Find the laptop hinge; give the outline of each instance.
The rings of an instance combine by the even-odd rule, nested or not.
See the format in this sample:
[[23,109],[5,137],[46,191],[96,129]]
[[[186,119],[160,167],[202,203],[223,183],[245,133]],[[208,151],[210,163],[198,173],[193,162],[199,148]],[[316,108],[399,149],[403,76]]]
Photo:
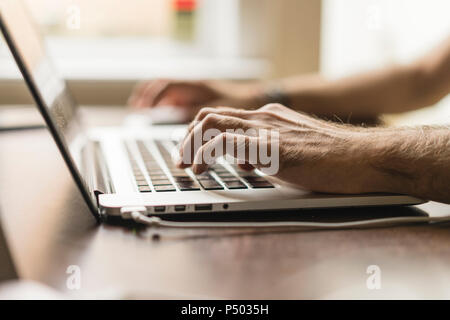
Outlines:
[[107,193],[114,193],[114,189],[109,171],[106,164],[105,160],[104,155],[99,142],[90,140],[85,146],[84,159],[86,180],[89,181],[89,188],[91,193],[95,198],[98,207],[99,204],[99,195]]

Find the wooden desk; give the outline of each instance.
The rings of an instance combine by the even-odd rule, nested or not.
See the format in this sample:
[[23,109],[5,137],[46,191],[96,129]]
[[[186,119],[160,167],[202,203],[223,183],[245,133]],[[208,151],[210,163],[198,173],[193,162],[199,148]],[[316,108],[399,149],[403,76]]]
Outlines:
[[[68,291],[66,284],[68,265],[77,265],[81,268],[82,290],[88,292],[113,288],[142,293],[154,292],[181,297],[274,299],[364,298],[450,298],[450,227],[413,226],[364,230],[319,231],[301,232],[263,232],[256,230],[160,230],[161,237],[159,241],[152,240],[152,231],[135,232],[126,228],[108,225],[96,225],[73,182],[47,130],[0,133],[0,200],[4,216],[4,224],[20,274],[23,278],[41,281],[63,291]],[[366,286],[366,270],[369,265],[378,265],[381,269],[381,290],[368,290]],[[427,212],[450,214],[450,206],[434,203],[420,206]]]

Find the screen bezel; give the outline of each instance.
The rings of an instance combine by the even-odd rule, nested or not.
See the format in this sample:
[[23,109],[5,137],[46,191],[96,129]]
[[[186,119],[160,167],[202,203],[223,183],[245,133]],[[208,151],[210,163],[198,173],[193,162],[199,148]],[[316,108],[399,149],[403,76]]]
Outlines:
[[29,90],[40,112],[43,117],[52,136],[74,180],[91,212],[98,221],[100,217],[99,214],[97,204],[94,202],[86,185],[64,142],[64,139],[61,137],[59,132],[49,113],[41,94],[24,62],[23,58],[20,54],[13,40],[3,17],[3,14],[0,9],[0,28],[3,34],[5,40],[9,48]]

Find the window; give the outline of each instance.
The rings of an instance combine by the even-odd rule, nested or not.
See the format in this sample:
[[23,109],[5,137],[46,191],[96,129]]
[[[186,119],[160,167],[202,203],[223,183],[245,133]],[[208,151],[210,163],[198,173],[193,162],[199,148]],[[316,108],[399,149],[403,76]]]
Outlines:
[[146,79],[156,77],[187,78],[207,78],[211,77],[226,78],[252,78],[259,77],[266,71],[266,62],[259,57],[245,59],[238,51],[238,36],[239,0],[85,0],[26,0],[29,6],[48,37],[49,47],[59,63],[59,68],[66,77],[74,79]]
[[[135,80],[159,77],[182,78],[260,78],[268,71],[268,63],[262,55],[245,56],[240,52],[239,37],[240,0],[81,0],[21,0],[26,3],[46,38],[49,50],[63,76],[70,80]],[[2,78],[11,75],[10,69],[14,70],[13,78],[18,77],[17,70],[1,62]],[[0,52],[3,57],[6,52]]]
[[[410,62],[425,54],[445,39],[450,37],[450,1],[446,0],[351,0],[324,0],[322,20],[321,72],[331,78],[340,77],[370,69],[381,68],[390,64],[401,64]],[[434,107],[412,112],[402,116],[402,121],[393,116],[397,124],[448,124],[450,120],[450,94]]]
[[323,0],[321,66],[322,72],[331,77],[337,77],[363,70],[377,68],[393,63],[406,63],[429,51],[434,46],[450,35],[450,0],[395,0]]

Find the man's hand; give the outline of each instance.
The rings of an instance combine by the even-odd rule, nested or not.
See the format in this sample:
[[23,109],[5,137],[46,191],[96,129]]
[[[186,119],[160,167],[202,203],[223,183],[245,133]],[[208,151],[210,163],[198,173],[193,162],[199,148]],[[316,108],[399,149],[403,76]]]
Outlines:
[[[204,171],[215,158],[228,154],[244,162],[241,167],[251,170],[255,167],[264,171],[270,164],[261,162],[260,152],[256,157],[251,157],[251,147],[257,145],[258,152],[263,147],[278,163],[278,171],[273,175],[282,181],[317,192],[348,193],[387,192],[409,194],[429,199],[450,202],[450,192],[448,186],[450,179],[450,130],[444,127],[432,130],[427,128],[409,129],[363,128],[337,124],[319,120],[297,112],[278,104],[269,104],[257,110],[251,111],[223,107],[202,109],[189,128],[180,150],[180,167],[192,166],[193,171],[198,174]],[[211,139],[202,136],[209,129],[215,129],[217,134]],[[259,134],[262,129],[269,133],[269,140]],[[241,129],[240,133],[229,133],[229,129]],[[274,153],[273,145],[279,149]],[[274,158],[278,151],[278,160]],[[200,142],[195,140],[201,136]],[[420,146],[425,147],[422,152]]]
[[165,80],[153,80],[155,81],[143,82],[137,86],[129,99],[128,104],[133,107],[140,108],[150,108],[160,106],[177,106],[186,108],[189,118],[192,119],[202,107],[213,105],[225,105],[244,108],[245,106],[253,104],[251,96],[256,96],[257,84],[238,84],[229,82],[217,81],[187,81]]

